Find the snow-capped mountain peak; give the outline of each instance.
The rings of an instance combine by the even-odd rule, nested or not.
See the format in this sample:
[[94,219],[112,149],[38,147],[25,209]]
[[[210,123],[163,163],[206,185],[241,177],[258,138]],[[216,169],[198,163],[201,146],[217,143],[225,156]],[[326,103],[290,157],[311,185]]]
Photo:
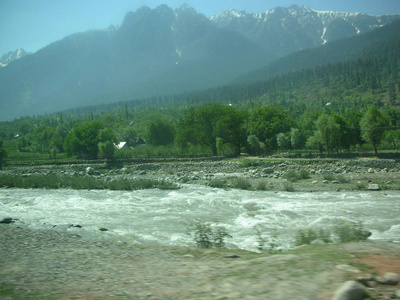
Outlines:
[[2,67],[6,67],[8,64],[25,56],[29,54],[28,52],[27,52],[23,49],[18,49],[14,51],[11,51],[3,55],[0,59],[0,68]]
[[314,10],[306,6],[293,5],[289,8],[279,7],[260,13],[248,13],[231,9],[210,18],[210,20],[219,27],[232,30],[238,32],[275,54],[281,56],[297,50],[319,46],[332,41],[364,33],[400,18],[400,15],[395,15],[375,16],[359,13],[351,13],[331,11],[320,11]]

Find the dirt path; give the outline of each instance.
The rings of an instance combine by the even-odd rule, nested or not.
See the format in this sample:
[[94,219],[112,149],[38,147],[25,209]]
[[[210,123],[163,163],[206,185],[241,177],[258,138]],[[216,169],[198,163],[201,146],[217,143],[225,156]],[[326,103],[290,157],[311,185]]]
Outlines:
[[[400,261],[400,244],[371,242],[301,247],[295,250],[276,255],[260,254],[238,250],[197,249],[173,247],[141,247],[107,241],[85,239],[74,235],[52,231],[32,231],[24,229],[2,227],[0,231],[0,299],[171,299],[330,299],[337,287],[345,281],[363,274],[376,272],[399,271]],[[357,269],[362,273],[355,273],[336,266],[347,265]],[[390,293],[386,287],[378,287],[382,291]]]

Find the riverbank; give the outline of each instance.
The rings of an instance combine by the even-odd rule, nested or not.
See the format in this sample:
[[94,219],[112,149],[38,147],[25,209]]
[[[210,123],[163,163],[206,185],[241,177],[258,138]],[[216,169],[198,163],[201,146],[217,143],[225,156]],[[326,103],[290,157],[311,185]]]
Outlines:
[[[32,230],[2,227],[0,231],[0,299],[201,299],[331,299],[335,291],[343,282],[372,274],[376,276],[389,272],[400,273],[400,244],[381,242],[370,242],[305,246],[276,255],[224,249],[198,249],[178,247],[144,247],[102,240],[94,240],[82,238],[76,235],[48,230]],[[368,290],[373,299],[390,299],[400,287],[377,284]]]
[[[133,189],[128,182],[149,181],[167,183],[166,187],[175,188],[181,183],[201,184],[219,188],[233,188],[253,190],[300,191],[304,192],[350,190],[370,190],[374,191],[389,190],[400,190],[400,164],[397,160],[389,159],[354,159],[348,160],[326,159],[294,159],[290,160],[278,159],[247,158],[216,161],[192,162],[174,162],[131,164],[122,165],[92,164],[68,165],[61,166],[53,165],[22,167],[10,167],[6,170],[0,172],[0,186],[6,187],[49,188],[76,188],[78,182],[80,188],[95,189]],[[158,187],[156,183],[144,185],[132,185],[138,188],[151,188]],[[21,186],[12,185],[13,181],[20,182]],[[67,182],[74,183],[70,187]],[[57,184],[60,182],[66,182],[66,184]]]

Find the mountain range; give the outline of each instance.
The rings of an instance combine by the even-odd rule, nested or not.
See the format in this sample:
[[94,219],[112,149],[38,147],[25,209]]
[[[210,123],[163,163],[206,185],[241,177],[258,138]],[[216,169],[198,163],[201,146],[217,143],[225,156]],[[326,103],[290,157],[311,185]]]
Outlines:
[[231,9],[209,19],[192,8],[186,5],[174,10],[164,4],[154,9],[143,7],[126,15],[120,27],[111,27],[106,30],[98,30],[75,34],[49,45],[35,53],[21,58],[0,69],[0,120],[7,120],[25,115],[35,115],[53,112],[75,107],[192,91],[223,85],[264,66],[295,51],[324,45],[351,36],[360,36],[364,33],[399,19],[400,15],[374,16],[333,12],[319,12],[306,7],[294,6],[287,8],[279,8],[259,14],[249,14]]

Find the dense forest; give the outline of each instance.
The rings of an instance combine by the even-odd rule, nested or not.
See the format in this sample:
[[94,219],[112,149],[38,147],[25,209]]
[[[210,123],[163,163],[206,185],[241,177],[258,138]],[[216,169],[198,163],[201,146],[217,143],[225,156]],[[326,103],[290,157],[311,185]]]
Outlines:
[[[76,109],[39,117],[22,117],[11,122],[0,122],[0,135],[7,150],[22,153],[42,153],[54,158],[63,153],[72,157],[90,158],[171,157],[214,155],[236,156],[243,152],[253,155],[266,155],[278,152],[302,151],[330,154],[353,151],[369,151],[377,153],[381,149],[398,150],[400,141],[400,119],[399,102],[400,34],[396,32],[378,43],[373,43],[351,58],[340,62],[290,72],[272,77],[266,73],[263,80],[260,71],[256,81],[233,84],[217,88],[176,95],[132,100],[118,103]],[[125,143],[123,148],[116,147],[121,141]],[[12,149],[6,145],[14,145]]]

